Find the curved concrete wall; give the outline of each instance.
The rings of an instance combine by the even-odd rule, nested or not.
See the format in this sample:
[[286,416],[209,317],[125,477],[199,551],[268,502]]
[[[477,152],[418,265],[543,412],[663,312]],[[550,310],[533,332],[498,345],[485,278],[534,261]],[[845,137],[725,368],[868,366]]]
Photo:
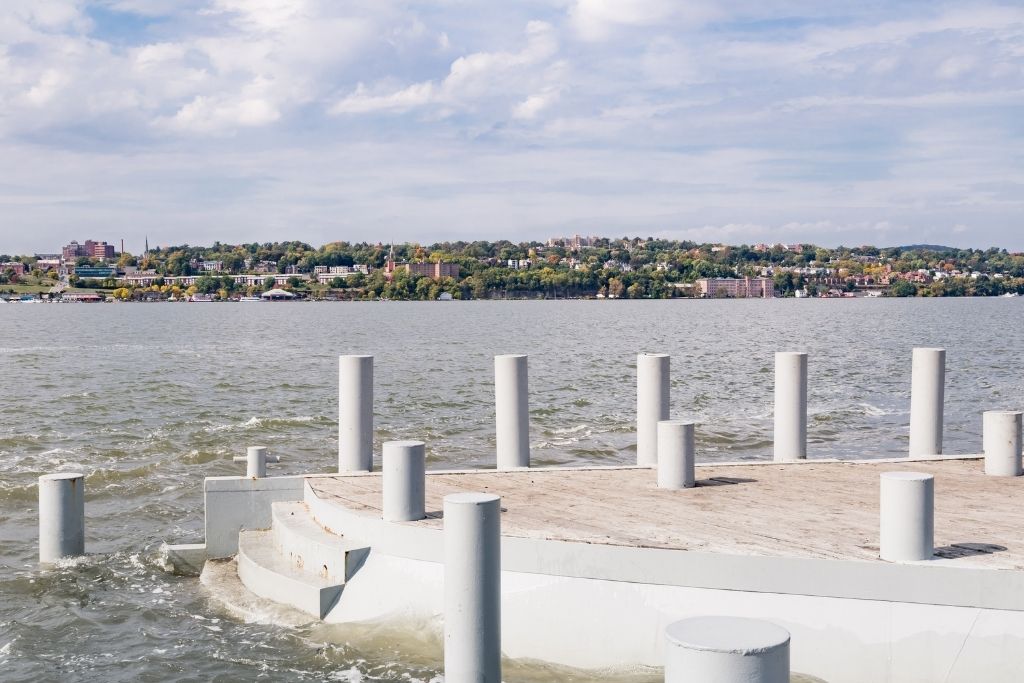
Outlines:
[[[658,666],[663,662],[663,630],[669,623],[685,617],[713,614],[769,619],[792,632],[792,671],[817,676],[832,683],[871,681],[1018,681],[1024,664],[1024,573],[944,567],[941,561],[907,565],[700,554],[669,550],[626,548],[505,537],[502,544],[502,650],[507,657],[538,659],[580,668],[620,667],[635,664]],[[440,627],[443,608],[443,532],[412,524],[390,524],[321,500],[307,487],[306,500],[315,516],[326,528],[369,543],[373,548],[363,568],[348,582],[342,599],[326,618],[331,623],[415,618]]]

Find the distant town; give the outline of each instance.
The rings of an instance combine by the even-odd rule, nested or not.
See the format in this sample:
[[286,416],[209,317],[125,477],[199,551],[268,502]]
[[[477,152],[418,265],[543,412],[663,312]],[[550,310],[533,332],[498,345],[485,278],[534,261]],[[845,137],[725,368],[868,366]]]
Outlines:
[[924,245],[878,248],[870,246],[826,248],[808,244],[731,245],[646,238],[612,238],[573,236],[538,242],[445,242],[431,245],[333,242],[317,248],[298,241],[231,245],[216,242],[210,246],[149,246],[148,239],[138,255],[105,241],[71,241],[58,252],[27,255],[0,254],[0,302],[170,301],[175,302],[342,300],[447,300],[451,299],[576,298],[612,299],[829,297],[888,296],[1017,296],[1024,293],[1024,254],[999,249],[977,250]]

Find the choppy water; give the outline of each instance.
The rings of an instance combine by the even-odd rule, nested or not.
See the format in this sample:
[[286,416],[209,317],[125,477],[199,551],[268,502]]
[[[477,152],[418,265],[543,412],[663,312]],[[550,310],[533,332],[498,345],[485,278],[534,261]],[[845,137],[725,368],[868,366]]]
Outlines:
[[[329,471],[336,461],[336,355],[368,352],[376,355],[377,439],[426,439],[430,467],[484,467],[493,459],[491,360],[496,353],[529,352],[533,454],[535,464],[632,463],[636,352],[671,352],[673,416],[699,419],[698,446],[701,459],[763,458],[770,455],[773,351],[810,351],[810,457],[882,457],[906,452],[911,346],[942,346],[948,349],[946,452],[979,452],[982,410],[1023,405],[1024,305],[1020,299],[940,300],[512,302],[190,305],[21,305],[0,307],[0,677],[6,681],[67,680],[141,681],[286,680],[387,681],[440,679],[440,643],[395,632],[357,633],[313,626],[292,629],[238,622],[212,601],[196,580],[165,575],[152,560],[161,539],[197,540],[202,530],[202,477],[242,473],[244,466],[230,461],[248,445],[263,444],[286,458],[271,474]],[[87,473],[87,559],[43,573],[36,569],[36,478],[61,469]],[[509,681],[609,679],[514,662],[505,672]],[[658,680],[656,672],[637,672],[614,680]]]

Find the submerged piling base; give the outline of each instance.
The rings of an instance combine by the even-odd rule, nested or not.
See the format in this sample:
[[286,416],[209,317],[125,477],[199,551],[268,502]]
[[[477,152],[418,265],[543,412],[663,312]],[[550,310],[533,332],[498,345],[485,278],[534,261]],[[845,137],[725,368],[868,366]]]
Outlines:
[[771,622],[747,618],[706,616],[681,620],[666,627],[665,683],[715,682],[720,683],[790,683],[789,632]]

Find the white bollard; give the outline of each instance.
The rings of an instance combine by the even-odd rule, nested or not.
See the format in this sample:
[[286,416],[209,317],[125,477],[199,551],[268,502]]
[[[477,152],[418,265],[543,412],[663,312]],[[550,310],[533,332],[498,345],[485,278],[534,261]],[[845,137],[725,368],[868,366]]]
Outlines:
[[84,493],[85,481],[83,473],[61,473],[40,476],[38,483],[39,525],[39,563],[52,563],[64,557],[84,555]]
[[714,682],[719,683],[790,683],[790,634],[786,629],[767,621],[737,617],[705,616],[686,619],[672,623],[665,629],[666,643],[664,680],[668,683]]
[[880,479],[880,559],[896,562],[927,560],[934,555],[934,475],[916,472],[897,471],[881,473]]
[[266,447],[256,446],[254,447],[247,447],[247,456],[237,456],[232,459],[236,462],[246,462],[247,466],[246,476],[252,478],[262,478],[266,477],[266,467],[267,463],[279,463],[281,459],[277,456],[269,455]]
[[373,471],[373,355],[347,355],[339,357],[339,449],[338,464],[339,472],[364,471]]
[[983,415],[983,439],[985,474],[992,476],[1022,476],[1022,411],[986,411]]
[[528,379],[528,359],[526,355],[509,354],[495,356],[495,397],[497,468],[502,470],[530,466]]
[[789,461],[807,459],[807,402],[808,354],[803,352],[779,352],[775,354],[774,425],[774,461]]
[[383,520],[388,521],[413,521],[425,518],[425,444],[421,441],[390,441],[384,443],[382,451],[383,493]]
[[937,455],[942,453],[944,385],[946,351],[939,348],[914,348],[912,359],[912,388],[910,416],[909,456],[916,457]]
[[444,679],[453,683],[501,683],[500,601],[500,498],[496,495],[480,493],[458,493],[445,496],[443,508],[444,538]]
[[659,488],[672,489],[690,488],[695,486],[695,436],[694,423],[677,420],[658,421],[657,428],[657,479]]
[[669,419],[670,385],[670,356],[666,354],[654,354],[642,353],[637,356],[637,465],[656,466],[658,461],[657,446],[657,428],[658,422]]

